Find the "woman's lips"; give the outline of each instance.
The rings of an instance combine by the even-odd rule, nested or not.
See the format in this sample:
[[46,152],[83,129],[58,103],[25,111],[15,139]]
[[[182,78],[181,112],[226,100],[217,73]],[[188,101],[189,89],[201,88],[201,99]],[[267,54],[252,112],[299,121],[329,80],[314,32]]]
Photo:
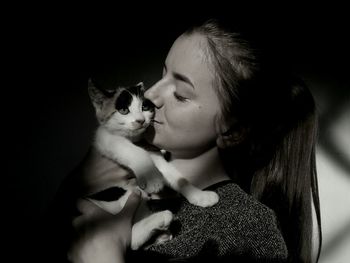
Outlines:
[[164,122],[159,121],[154,119],[153,122],[153,123],[162,124]]

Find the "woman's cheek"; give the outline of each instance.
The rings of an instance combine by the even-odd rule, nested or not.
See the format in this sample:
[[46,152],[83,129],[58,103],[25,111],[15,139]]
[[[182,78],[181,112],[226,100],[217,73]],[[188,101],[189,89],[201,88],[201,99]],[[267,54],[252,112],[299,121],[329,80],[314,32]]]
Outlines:
[[170,129],[175,129],[173,130],[179,132],[184,131],[191,127],[192,126],[194,121],[197,114],[197,113],[192,110],[189,108],[173,108],[173,110],[168,110],[165,112],[165,116],[167,124],[168,124]]

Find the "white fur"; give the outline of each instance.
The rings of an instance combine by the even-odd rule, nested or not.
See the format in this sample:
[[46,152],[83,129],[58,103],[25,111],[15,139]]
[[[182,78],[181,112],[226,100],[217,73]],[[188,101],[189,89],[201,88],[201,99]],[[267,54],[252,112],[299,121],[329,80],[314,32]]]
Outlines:
[[165,210],[152,214],[144,219],[134,224],[132,228],[131,247],[133,250],[137,250],[139,248],[144,244],[154,235],[156,230],[167,230],[171,223],[173,219],[173,215],[171,211]]
[[165,160],[161,154],[162,153],[157,153],[151,152],[150,154],[152,159],[156,166],[163,175],[164,179],[166,180],[166,184],[171,188],[179,192],[192,204],[203,207],[207,207],[212,206],[218,202],[219,198],[215,192],[211,191],[204,191],[194,186],[182,176],[182,174],[172,165]]
[[116,134],[112,134],[105,128],[102,126],[98,128],[96,133],[95,146],[101,153],[118,163],[131,169],[134,173],[137,179],[139,186],[147,192],[151,193],[158,192],[163,188],[164,184],[163,178],[161,174],[154,164],[148,152],[142,148],[137,146],[126,138]]

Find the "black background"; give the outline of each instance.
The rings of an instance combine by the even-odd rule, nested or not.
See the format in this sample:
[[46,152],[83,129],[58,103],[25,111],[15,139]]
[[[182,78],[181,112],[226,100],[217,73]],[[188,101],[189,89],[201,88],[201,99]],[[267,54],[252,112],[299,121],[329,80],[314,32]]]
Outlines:
[[87,77],[93,74],[106,81],[110,81],[123,85],[133,84],[143,80],[147,86],[153,85],[160,76],[163,62],[172,42],[191,22],[211,17],[217,17],[232,21],[238,29],[254,35],[277,57],[290,64],[292,70],[304,78],[316,98],[321,116],[320,144],[324,145],[337,157],[332,145],[327,138],[327,128],[334,118],[349,101],[349,55],[347,42],[348,24],[342,7],[331,6],[305,8],[286,5],[282,7],[267,7],[263,9],[250,7],[231,7],[209,12],[198,9],[189,10],[184,6],[177,9],[170,7],[150,12],[140,7],[127,8],[121,7],[105,12],[99,12],[93,9],[68,12],[68,6],[61,12],[55,8],[41,12],[27,12],[23,10],[5,19],[4,23],[2,52],[3,56],[2,109],[3,153],[5,164],[4,183],[5,195],[3,213],[12,223],[9,228],[11,236],[11,243],[16,244],[27,232],[27,228],[35,227],[48,206],[61,182],[83,157],[90,144],[96,123],[93,110],[87,94]]

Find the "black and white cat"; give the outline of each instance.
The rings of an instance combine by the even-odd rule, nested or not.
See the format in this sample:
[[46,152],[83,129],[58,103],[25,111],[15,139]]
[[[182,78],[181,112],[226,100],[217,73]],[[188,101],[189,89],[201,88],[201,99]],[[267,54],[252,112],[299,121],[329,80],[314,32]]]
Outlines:
[[[91,80],[89,80],[88,87],[89,94],[96,111],[96,115],[100,124],[96,132],[94,143],[94,147],[102,154],[122,166],[130,169],[136,177],[138,186],[143,190],[143,196],[147,198],[147,193],[157,193],[166,185],[183,195],[190,203],[203,207],[212,206],[218,202],[218,196],[215,192],[209,191],[203,191],[190,184],[177,170],[177,169],[165,160],[160,150],[148,150],[136,144],[142,140],[143,134],[149,125],[151,125],[154,114],[153,104],[144,97],[145,88],[143,82],[131,87],[118,87],[110,91],[103,90],[95,86]],[[166,210],[154,214],[140,215],[146,211],[138,212],[132,230],[132,240],[131,245],[132,249],[137,249],[145,243],[151,236],[155,229],[167,229],[173,218],[172,212]],[[123,208],[134,186],[130,186],[125,180],[121,180],[120,184],[111,186],[111,188],[96,194],[90,200],[111,213],[116,214]],[[114,189],[118,189],[119,196],[110,200],[109,194]],[[140,210],[146,210],[144,205]]]

